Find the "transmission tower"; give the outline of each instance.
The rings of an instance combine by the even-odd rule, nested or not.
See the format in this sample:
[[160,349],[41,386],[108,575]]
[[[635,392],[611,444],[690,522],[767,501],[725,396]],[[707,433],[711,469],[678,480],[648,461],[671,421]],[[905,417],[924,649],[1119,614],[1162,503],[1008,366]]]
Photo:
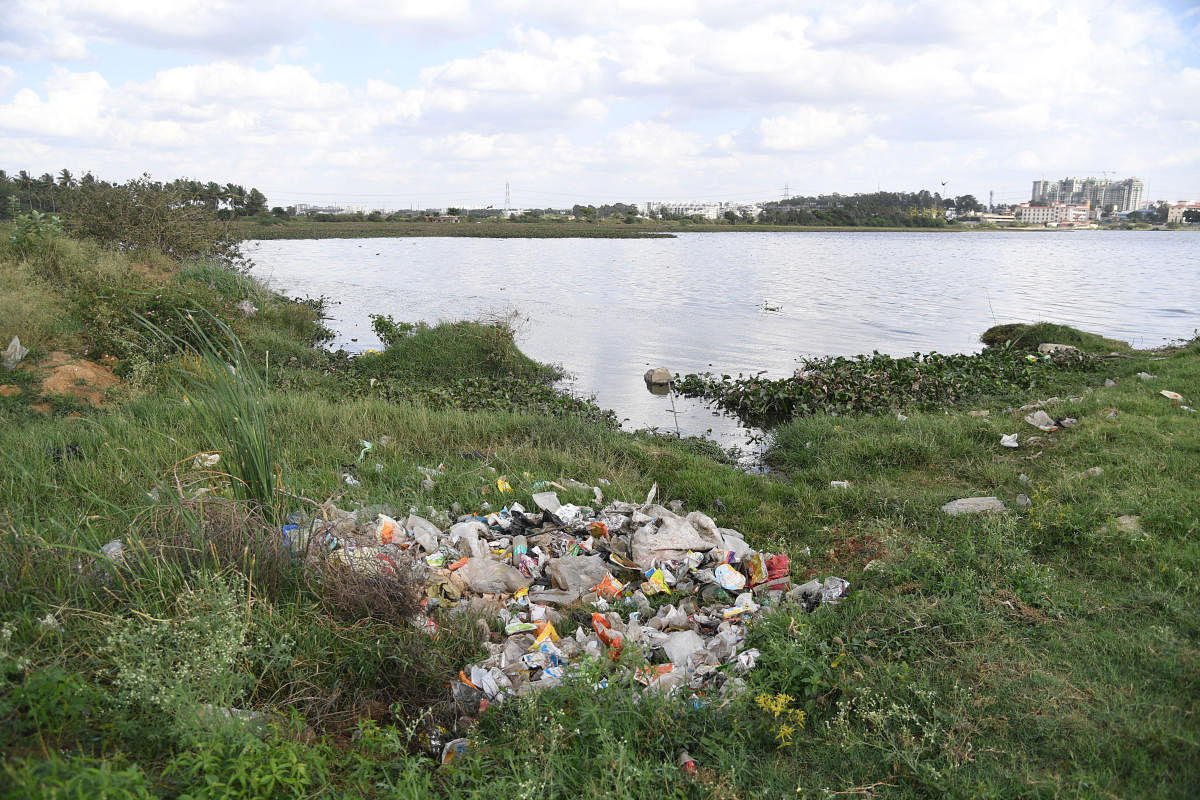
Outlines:
[[506,217],[510,216],[511,205],[510,196],[510,186],[508,182],[506,182],[505,189],[505,215]]

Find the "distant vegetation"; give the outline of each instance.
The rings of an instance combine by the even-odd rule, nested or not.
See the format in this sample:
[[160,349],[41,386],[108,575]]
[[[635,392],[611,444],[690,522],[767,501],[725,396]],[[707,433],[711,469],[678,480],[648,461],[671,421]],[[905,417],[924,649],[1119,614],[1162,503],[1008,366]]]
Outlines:
[[96,179],[90,172],[77,179],[65,168],[56,177],[47,173],[35,179],[22,170],[14,177],[0,169],[0,217],[26,223],[44,218],[44,224],[60,225],[70,235],[129,252],[154,253],[180,259],[213,258],[230,265],[238,260],[237,239],[228,227],[231,219],[265,212],[266,197],[258,190],[233,184],[220,185],[185,179],[164,182],[152,180],[148,175],[121,183]]
[[767,205],[758,221],[767,224],[855,226],[875,227],[946,227],[945,211],[950,208],[960,215],[985,210],[971,194],[953,198],[943,198],[938,194],[923,190],[914,193],[902,192],[880,192],[849,195],[832,194],[807,197],[799,196]]

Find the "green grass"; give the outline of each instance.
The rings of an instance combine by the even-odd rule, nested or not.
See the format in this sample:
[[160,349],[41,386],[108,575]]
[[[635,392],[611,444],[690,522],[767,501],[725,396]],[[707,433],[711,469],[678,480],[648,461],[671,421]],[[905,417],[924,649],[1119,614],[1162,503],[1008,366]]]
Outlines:
[[[0,797],[294,797],[947,797],[1193,797],[1200,791],[1200,613],[1200,495],[1194,490],[1200,420],[1158,393],[1166,388],[1200,401],[1200,341],[1168,353],[1131,352],[1093,372],[1068,371],[1036,390],[1065,398],[1049,412],[1080,420],[1072,429],[1041,435],[1012,407],[1039,397],[980,393],[967,406],[882,416],[811,414],[776,430],[769,475],[746,475],[685,443],[620,432],[577,407],[530,411],[503,397],[485,411],[463,407],[446,383],[447,364],[469,371],[481,395],[538,368],[484,326],[454,325],[406,333],[370,369],[303,351],[263,389],[262,439],[270,442],[291,510],[334,497],[338,505],[437,514],[457,502],[470,511],[497,504],[495,480],[504,475],[524,505],[540,479],[608,480],[607,497],[636,500],[657,481],[661,495],[707,511],[763,549],[791,553],[794,577],[841,575],[852,582],[848,599],[812,615],[789,608],[751,628],[751,644],[763,654],[733,703],[697,707],[634,693],[603,665],[593,665],[584,682],[492,707],[470,731],[467,755],[443,768],[430,759],[429,735],[448,738],[455,718],[445,685],[481,654],[481,632],[472,615],[444,616],[436,639],[413,627],[346,611],[277,547],[276,529],[253,504],[232,497],[228,476],[191,467],[192,455],[213,449],[230,459],[242,445],[166,391],[149,390],[80,417],[32,415],[21,405],[0,408],[0,755]],[[188,268],[155,277],[166,293],[221,310],[248,295],[278,311],[229,320],[235,332],[260,343],[306,317],[238,275]],[[1010,511],[987,517],[947,517],[938,508],[949,499],[984,494],[1000,496]],[[268,722],[265,731],[205,712],[205,704],[255,710]],[[106,320],[73,315],[67,341],[86,342]],[[125,565],[109,565],[94,554],[113,537],[126,541]],[[806,714],[787,745],[782,724],[771,702]],[[674,759],[686,747],[701,770],[692,778],[680,773]],[[21,281],[39,280],[48,262],[20,267]],[[130,299],[142,296],[100,283],[96,294]],[[429,490],[418,467],[446,467]],[[1001,434],[1020,432],[1020,448],[1000,448]],[[1116,524],[1121,515],[1140,516],[1140,531]],[[566,491],[563,501],[589,502],[585,491]],[[380,390],[418,382],[420,392]],[[61,302],[75,303],[75,277]]]
[[1020,350],[1035,351],[1040,344],[1047,343],[1063,344],[1073,346],[1087,353],[1099,354],[1103,355],[1115,352],[1128,355],[1132,350],[1128,343],[1079,330],[1069,326],[1045,322],[1036,323],[1017,323],[998,325],[988,329],[980,336],[980,341],[991,347],[1010,347]]

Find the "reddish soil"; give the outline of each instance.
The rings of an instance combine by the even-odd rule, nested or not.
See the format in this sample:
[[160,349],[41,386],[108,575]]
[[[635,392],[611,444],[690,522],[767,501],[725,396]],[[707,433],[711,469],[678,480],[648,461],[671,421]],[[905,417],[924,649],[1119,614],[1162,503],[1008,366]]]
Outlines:
[[41,392],[45,395],[55,394],[72,396],[95,407],[102,404],[106,390],[120,383],[120,379],[107,367],[74,357],[60,351],[53,351],[38,367],[46,372],[46,376],[43,380]]

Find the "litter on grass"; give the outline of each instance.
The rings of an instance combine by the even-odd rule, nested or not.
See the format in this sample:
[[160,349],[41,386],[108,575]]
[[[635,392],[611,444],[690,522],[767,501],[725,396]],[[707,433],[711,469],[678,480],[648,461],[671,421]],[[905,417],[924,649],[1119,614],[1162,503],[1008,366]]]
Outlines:
[[[619,662],[640,689],[678,695],[697,703],[721,702],[744,688],[743,674],[754,667],[759,652],[744,647],[747,625],[787,603],[798,603],[810,612],[845,598],[850,583],[837,576],[793,585],[788,555],[756,552],[736,530],[723,528],[700,510],[684,514],[681,503],[657,504],[655,487],[643,503],[610,502],[601,509],[562,503],[553,490],[534,494],[535,512],[516,502],[490,514],[463,515],[447,529],[413,513],[401,520],[380,514],[360,523],[357,513],[334,509],[307,524],[289,526],[285,542],[300,558],[328,560],[366,576],[393,576],[418,582],[426,593],[414,625],[436,636],[435,616],[473,611],[495,621],[494,640],[486,643],[487,658],[465,667],[450,693],[465,717],[474,717],[483,706],[569,681],[588,659]],[[637,650],[641,658],[620,658]]]

